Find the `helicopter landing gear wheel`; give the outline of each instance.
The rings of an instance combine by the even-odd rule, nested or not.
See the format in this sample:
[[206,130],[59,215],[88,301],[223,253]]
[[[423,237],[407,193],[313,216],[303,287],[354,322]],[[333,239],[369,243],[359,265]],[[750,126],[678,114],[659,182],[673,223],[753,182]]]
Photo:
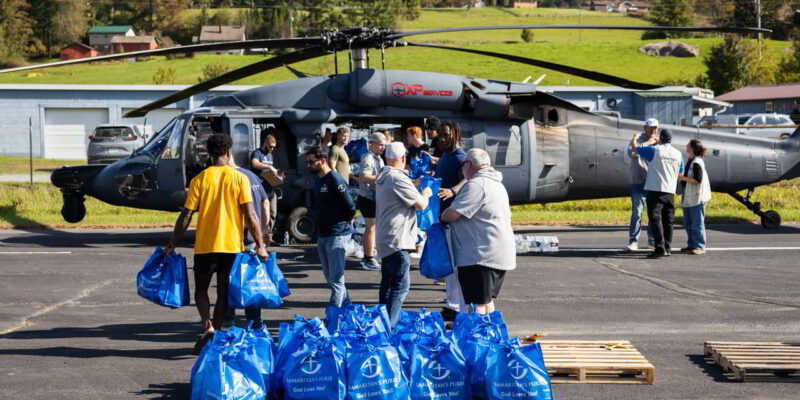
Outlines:
[[299,242],[311,242],[316,228],[314,220],[306,207],[297,207],[292,211],[288,217],[287,229],[290,235],[294,237]]
[[761,218],[761,223],[764,228],[771,229],[776,229],[780,227],[781,221],[779,213],[772,210],[762,211],[760,202],[752,202],[750,199],[754,191],[754,188],[748,188],[745,197],[736,192],[727,193]]
[[86,208],[84,204],[85,199],[82,195],[68,194],[64,193],[63,196],[63,205],[61,209],[61,214],[65,221],[71,223],[78,223],[86,216]]
[[761,223],[764,228],[771,229],[776,229],[780,227],[781,223],[781,218],[779,213],[773,210],[767,210],[761,217]]

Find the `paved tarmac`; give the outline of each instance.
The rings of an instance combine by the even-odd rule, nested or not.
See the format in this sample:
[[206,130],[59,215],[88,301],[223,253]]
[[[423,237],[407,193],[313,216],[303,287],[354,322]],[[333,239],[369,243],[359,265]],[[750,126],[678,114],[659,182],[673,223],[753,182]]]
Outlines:
[[[800,341],[800,227],[788,226],[773,232],[754,225],[714,225],[709,228],[710,251],[705,256],[673,255],[670,259],[645,260],[646,252],[626,253],[617,250],[625,241],[625,227],[542,227],[518,228],[518,233],[559,236],[561,247],[560,253],[518,256],[518,268],[508,275],[497,307],[504,312],[512,335],[548,332],[548,339],[629,340],[656,366],[656,385],[554,385],[557,399],[800,399],[800,383],[783,381],[738,383],[722,373],[718,366],[706,363],[702,356],[703,341]],[[185,398],[193,358],[189,353],[200,325],[194,307],[171,310],[146,302],[135,294],[135,275],[155,246],[167,244],[169,230],[118,230],[0,231],[0,354],[0,399],[49,399]],[[294,292],[282,309],[263,311],[272,331],[295,314],[322,317],[329,292],[319,271],[315,247],[278,248],[280,264]],[[355,302],[373,303],[377,296],[379,273],[359,270],[354,259],[348,264],[347,285]],[[437,309],[444,292],[414,271],[407,307]],[[685,236],[678,231],[674,247],[684,246]],[[180,250],[191,261],[191,249],[184,245]]]

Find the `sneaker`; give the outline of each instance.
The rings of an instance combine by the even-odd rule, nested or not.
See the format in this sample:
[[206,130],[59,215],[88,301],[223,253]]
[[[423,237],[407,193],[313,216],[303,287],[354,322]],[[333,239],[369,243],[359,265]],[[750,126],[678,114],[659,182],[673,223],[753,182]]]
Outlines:
[[662,258],[667,256],[667,254],[666,252],[654,251],[654,252],[648,255],[647,258],[650,259],[655,259]]
[[703,249],[692,249],[690,252],[691,254],[696,255],[700,255],[705,254],[706,251]]
[[690,247],[683,247],[685,248],[681,248],[680,251],[682,253],[692,253],[692,252],[694,249]]
[[634,251],[638,250],[638,243],[636,242],[631,242],[623,249],[629,251]]
[[371,258],[366,258],[361,261],[360,265],[362,270],[373,271],[377,271],[381,269],[380,264],[376,259],[369,257]]

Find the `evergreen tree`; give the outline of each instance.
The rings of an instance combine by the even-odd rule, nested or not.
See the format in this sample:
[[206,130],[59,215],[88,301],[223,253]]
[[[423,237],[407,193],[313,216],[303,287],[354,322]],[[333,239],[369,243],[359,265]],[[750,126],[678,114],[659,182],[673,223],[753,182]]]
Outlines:
[[[653,5],[650,11],[650,19],[655,25],[662,26],[690,26],[693,22],[693,12],[691,0],[657,0]],[[668,32],[669,37],[684,37],[688,34],[676,32]]]

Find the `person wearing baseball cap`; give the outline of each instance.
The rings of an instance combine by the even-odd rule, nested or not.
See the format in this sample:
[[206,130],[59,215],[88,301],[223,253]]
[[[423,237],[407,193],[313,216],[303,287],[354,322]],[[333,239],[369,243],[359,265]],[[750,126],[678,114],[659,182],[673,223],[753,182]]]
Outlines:
[[381,259],[381,280],[379,292],[379,302],[387,307],[391,328],[393,330],[399,318],[403,304],[410,287],[410,253],[416,249],[417,231],[416,210],[424,210],[427,206],[432,193],[429,187],[420,193],[404,169],[406,164],[406,150],[403,142],[393,142],[385,146],[386,165],[379,173],[376,181],[377,249],[378,255]]
[[679,175],[684,172],[684,164],[681,152],[672,146],[672,133],[667,129],[661,129],[656,145],[638,146],[638,135],[634,136],[631,142],[631,148],[641,156],[648,164],[648,170],[644,188],[647,193],[646,199],[650,229],[655,242],[654,251],[647,258],[659,258],[671,255],[671,245],[673,230],[675,205],[674,201]]
[[[646,203],[646,195],[644,187],[647,176],[648,167],[646,162],[633,150],[629,149],[628,154],[632,160],[629,171],[631,183],[631,212],[627,244],[624,250],[633,251],[638,250],[638,241],[642,226],[642,218]],[[654,118],[649,118],[644,123],[644,134],[637,136],[637,146],[652,145],[656,143],[656,132],[658,131],[659,121]],[[654,240],[648,225],[647,228],[648,242],[652,247]]]
[[425,131],[425,136],[431,140],[430,146],[429,147],[432,152],[432,156],[436,159],[442,156],[442,151],[439,147],[438,131],[441,125],[441,122],[439,118],[435,116],[430,116],[426,118],[424,127]]
[[384,162],[381,156],[384,152],[386,141],[384,133],[376,132],[369,137],[369,153],[362,158],[360,165],[360,174],[356,179],[359,185],[357,204],[360,211],[365,220],[365,229],[363,239],[363,243],[364,257],[361,263],[361,268],[365,270],[371,270],[375,271],[380,270],[380,264],[375,255],[376,213],[375,190],[375,183],[379,172],[384,166]]

